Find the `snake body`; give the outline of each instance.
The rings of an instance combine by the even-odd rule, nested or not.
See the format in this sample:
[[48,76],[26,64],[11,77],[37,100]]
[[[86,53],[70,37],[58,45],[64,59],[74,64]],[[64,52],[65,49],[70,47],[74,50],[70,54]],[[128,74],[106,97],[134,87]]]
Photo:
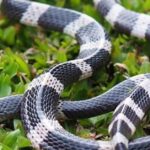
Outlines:
[[112,122],[109,127],[109,130],[112,137],[112,140],[114,144],[114,148],[117,149],[128,149],[128,138],[132,135],[133,135],[136,129],[136,127],[143,118],[145,114],[148,110],[150,106],[150,80],[148,79],[146,79],[138,85],[131,95],[127,98],[121,103],[119,105],[116,109],[114,113],[114,117]]
[[[116,108],[118,104],[130,95],[136,87],[138,85],[144,80],[146,79],[150,79],[150,74],[146,73],[148,74],[143,74],[132,77],[120,83],[104,93],[95,97],[86,100],[72,101],[61,101],[59,102],[57,119],[63,119],[61,120],[68,119],[75,119],[93,117],[102,114],[112,111]],[[20,112],[21,102],[23,95],[14,95],[16,96],[3,97],[0,101],[0,109],[1,107],[0,114],[0,121],[3,121],[9,118],[10,119],[17,116],[20,116]]]
[[150,40],[150,18],[148,15],[131,11],[126,9],[117,2],[114,0],[95,0],[95,4],[98,10],[105,18],[108,22],[120,32],[125,34],[134,36],[140,38],[145,38],[148,40]]
[[[68,150],[73,149],[81,150],[85,149],[94,150],[111,150],[113,145],[115,149],[127,149],[128,142],[126,137],[128,137],[135,132],[127,123],[125,119],[122,122],[120,115],[128,118],[134,126],[141,120],[144,114],[148,109],[149,105],[149,96],[146,88],[149,82],[150,75],[148,74],[135,77],[128,79],[102,95],[88,100],[76,102],[62,102],[59,104],[60,95],[64,88],[68,85],[91,76],[95,70],[107,64],[111,51],[111,45],[109,37],[100,24],[90,17],[75,11],[49,6],[45,4],[41,4],[34,2],[14,0],[3,0],[1,5],[4,14],[9,18],[31,26],[39,26],[45,29],[60,31],[70,35],[76,38],[80,45],[80,52],[78,58],[58,65],[34,79],[31,83],[23,96],[9,97],[0,103],[3,109],[1,115],[3,120],[8,116],[12,116],[20,111],[20,103],[21,105],[21,117],[29,139],[30,139],[34,147],[38,149],[64,149]],[[85,140],[75,136],[69,133],[63,129],[57,120],[57,108],[59,108],[59,113],[68,118],[80,118],[93,116],[113,110],[121,101],[123,101],[117,108],[114,114],[114,118],[110,127],[110,131],[112,138],[112,144],[109,142]],[[111,24],[124,33],[140,37],[149,39],[149,23],[150,17],[129,11],[122,7],[115,0],[96,0],[95,3],[96,7],[100,10],[102,14]],[[129,149],[143,149],[148,150],[150,141],[149,136],[144,138],[135,140],[129,144]],[[134,115],[128,116],[129,112],[127,111],[122,111],[129,105],[134,111],[132,114],[136,113],[134,102],[140,102],[136,105],[143,112],[138,121],[134,119]],[[14,110],[7,114],[7,112],[10,108],[5,104],[11,99],[18,104],[17,105]],[[146,95],[144,102],[147,102],[147,107],[143,107],[142,103],[140,99],[133,99],[133,95],[141,95],[142,99]],[[128,135],[122,131],[131,129]],[[146,91],[141,94],[142,88]],[[116,98],[114,93],[118,94]],[[125,128],[121,128],[124,124]],[[143,26],[141,31],[141,25]]]
[[[112,138],[113,146],[115,150],[127,150],[128,148],[128,138],[132,135],[133,135],[136,129],[136,127],[143,118],[146,112],[149,110],[150,106],[150,79],[146,79],[141,82],[131,94],[131,95],[124,100],[116,109],[113,116],[113,120],[109,127],[109,131]],[[114,1],[110,1],[96,0],[97,3],[99,11],[100,11],[109,23],[113,26],[119,31],[123,33],[128,34],[135,36],[139,38],[145,38],[149,40],[150,40],[150,16],[144,14],[140,14],[126,9]]]
[[64,87],[72,83],[77,81],[88,77],[92,75],[95,70],[104,65],[108,62],[111,49],[111,44],[107,34],[101,26],[93,19],[87,16],[77,12],[71,10],[63,9],[58,8],[34,2],[24,1],[16,1],[4,0],[1,5],[4,13],[11,19],[15,19],[15,20],[28,25],[37,26],[37,25],[45,29],[51,29],[64,32],[76,38],[80,45],[81,46],[80,53],[77,59],[58,65],[36,78],[32,81],[24,95],[22,100],[21,115],[25,129],[27,133],[27,137],[31,140],[33,146],[38,149],[85,149],[94,150],[98,149],[103,148],[99,143],[95,141],[82,139],[71,134],[64,130],[59,123],[56,118],[56,113],[59,97]]

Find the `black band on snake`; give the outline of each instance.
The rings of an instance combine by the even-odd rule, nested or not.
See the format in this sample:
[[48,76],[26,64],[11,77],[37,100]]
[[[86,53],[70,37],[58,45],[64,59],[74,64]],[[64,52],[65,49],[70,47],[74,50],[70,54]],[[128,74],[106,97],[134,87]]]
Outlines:
[[[76,38],[80,46],[80,53],[76,59],[56,66],[34,79],[31,83],[23,96],[15,96],[4,98],[4,101],[0,101],[1,108],[0,113],[1,118],[0,121],[12,116],[20,111],[20,104],[21,106],[21,117],[28,137],[31,141],[34,147],[38,149],[49,150],[56,150],[60,149],[69,150],[108,150],[117,149],[124,150],[128,149],[128,138],[134,133],[135,128],[149,108],[150,104],[150,89],[149,84],[150,74],[140,75],[126,80],[102,95],[96,97],[88,100],[75,102],[62,102],[59,104],[60,95],[64,88],[68,85],[91,76],[96,70],[108,63],[111,50],[111,43],[109,37],[100,24],[90,17],[81,13],[67,9],[58,8],[44,4],[22,0],[2,0],[2,12],[11,20],[15,20],[28,25],[41,27],[48,30],[54,30],[66,33]],[[133,12],[127,10],[121,6],[114,0],[95,0],[95,5],[104,17],[115,27],[121,32],[143,38],[149,39],[150,35],[150,17],[146,15]],[[71,134],[64,130],[58,122],[57,118],[62,117],[74,119],[94,116],[114,110],[119,103],[119,105],[115,111],[113,120],[109,128],[112,138],[112,142],[95,141],[82,139]],[[149,136],[129,143],[129,149],[136,150],[149,150],[150,139]],[[15,101],[13,106],[9,107],[9,100]]]

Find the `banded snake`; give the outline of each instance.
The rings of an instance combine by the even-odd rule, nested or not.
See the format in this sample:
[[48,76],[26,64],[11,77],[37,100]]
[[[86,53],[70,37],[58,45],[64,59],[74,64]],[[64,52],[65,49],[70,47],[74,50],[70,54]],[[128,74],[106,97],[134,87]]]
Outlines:
[[[5,98],[0,103],[2,113],[0,111],[1,120],[5,119],[12,116],[20,111],[20,104],[21,106],[21,117],[28,137],[31,141],[34,147],[38,149],[87,149],[91,150],[102,149],[113,149],[112,146],[116,149],[127,149],[128,145],[127,136],[128,138],[135,132],[135,127],[143,117],[149,106],[149,87],[149,74],[141,75],[128,79],[102,95],[96,97],[88,100],[76,102],[64,102],[58,103],[60,94],[67,85],[77,81],[91,76],[93,72],[102,66],[107,64],[111,51],[111,43],[108,35],[100,24],[90,17],[81,13],[71,10],[53,7],[45,4],[41,4],[34,2],[14,0],[2,0],[2,12],[10,19],[14,19],[24,24],[35,26],[39,26],[45,29],[60,31],[70,35],[76,38],[80,45],[80,52],[77,59],[60,64],[49,70],[33,80],[23,96],[13,96]],[[137,13],[127,10],[113,0],[94,0],[95,4],[97,8],[101,13],[111,24],[121,32],[142,38],[150,39],[150,17],[146,15]],[[109,128],[113,143],[100,141],[84,140],[69,133],[62,128],[57,119],[57,113],[60,117],[71,118],[81,118],[93,116],[114,110],[117,105],[118,106],[114,113],[114,118]],[[145,137],[129,143],[129,149],[149,149],[149,137]],[[9,100],[14,101],[15,106],[9,106]],[[57,112],[57,105],[59,109],[59,112]]]

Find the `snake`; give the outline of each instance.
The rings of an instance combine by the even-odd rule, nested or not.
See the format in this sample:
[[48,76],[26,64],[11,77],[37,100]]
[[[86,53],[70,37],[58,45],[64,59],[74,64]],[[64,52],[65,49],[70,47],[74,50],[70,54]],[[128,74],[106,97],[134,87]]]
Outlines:
[[[69,150],[73,149],[82,150],[84,149],[95,150],[128,149],[128,138],[135,132],[135,127],[143,117],[149,106],[149,82],[150,74],[139,75],[128,79],[114,87],[106,93],[88,100],[75,102],[67,102],[69,101],[59,102],[60,95],[64,88],[68,85],[91,76],[98,69],[108,63],[111,52],[111,44],[109,36],[100,24],[92,18],[84,14],[71,10],[47,5],[35,2],[14,0],[2,0],[1,5],[3,13],[11,20],[19,21],[21,23],[32,26],[39,26],[48,30],[53,30],[66,33],[77,39],[80,46],[80,51],[78,57],[74,60],[69,61],[55,66],[34,79],[29,85],[24,95],[12,96],[4,98],[0,103],[2,110],[0,113],[2,120],[9,116],[11,117],[15,114],[21,113],[21,117],[28,137],[31,141],[33,146],[37,149],[53,149],[51,150],[60,149]],[[106,19],[117,29],[123,33],[132,35],[141,38],[145,38],[149,40],[149,31],[150,17],[144,14],[137,13],[127,10],[114,0],[95,0],[94,2],[97,8]],[[108,112],[114,110],[117,105],[112,122],[109,127],[110,133],[112,138],[112,142],[86,140],[72,135],[62,128],[57,119],[59,116],[70,119],[89,117]],[[145,137],[133,141],[129,143],[129,149],[149,149],[150,137]],[[10,100],[18,105],[15,106],[7,106]],[[131,116],[127,109],[128,106],[132,111]],[[141,113],[137,115],[136,107]],[[130,122],[130,124],[127,123],[127,118]],[[12,107],[14,108],[12,112]]]

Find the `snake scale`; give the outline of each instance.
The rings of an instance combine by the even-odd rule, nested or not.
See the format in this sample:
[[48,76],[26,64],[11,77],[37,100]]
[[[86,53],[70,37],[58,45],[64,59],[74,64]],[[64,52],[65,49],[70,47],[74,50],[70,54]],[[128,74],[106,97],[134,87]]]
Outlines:
[[[45,29],[63,32],[70,35],[76,39],[80,45],[80,51],[78,56],[76,59],[57,65],[51,69],[37,77],[30,83],[24,95],[20,95],[7,97],[0,101],[0,122],[8,118],[6,117],[12,117],[16,114],[20,113],[27,136],[31,141],[34,148],[46,150],[56,150],[60,149],[69,150],[124,150],[128,149],[135,150],[150,150],[150,138],[149,136],[137,139],[128,143],[128,138],[134,134],[136,127],[150,107],[150,74],[139,75],[128,79],[117,85],[102,95],[87,100],[75,102],[66,101],[62,102],[59,101],[61,92],[68,85],[91,76],[98,69],[108,63],[111,52],[111,43],[108,35],[100,24],[89,16],[72,10],[60,8],[39,3],[22,0],[1,0],[1,6],[2,12],[11,20],[19,21],[21,23],[32,26],[39,26]],[[150,39],[150,17],[144,14],[135,13],[124,8],[116,0],[94,0],[95,5],[100,12],[106,19],[113,26],[119,31],[123,33],[128,34],[142,38]],[[109,132],[113,141],[110,142],[87,140],[77,137],[64,130],[57,120],[59,118],[68,118],[73,119],[90,117],[114,110],[115,109],[112,121],[109,127]]]

